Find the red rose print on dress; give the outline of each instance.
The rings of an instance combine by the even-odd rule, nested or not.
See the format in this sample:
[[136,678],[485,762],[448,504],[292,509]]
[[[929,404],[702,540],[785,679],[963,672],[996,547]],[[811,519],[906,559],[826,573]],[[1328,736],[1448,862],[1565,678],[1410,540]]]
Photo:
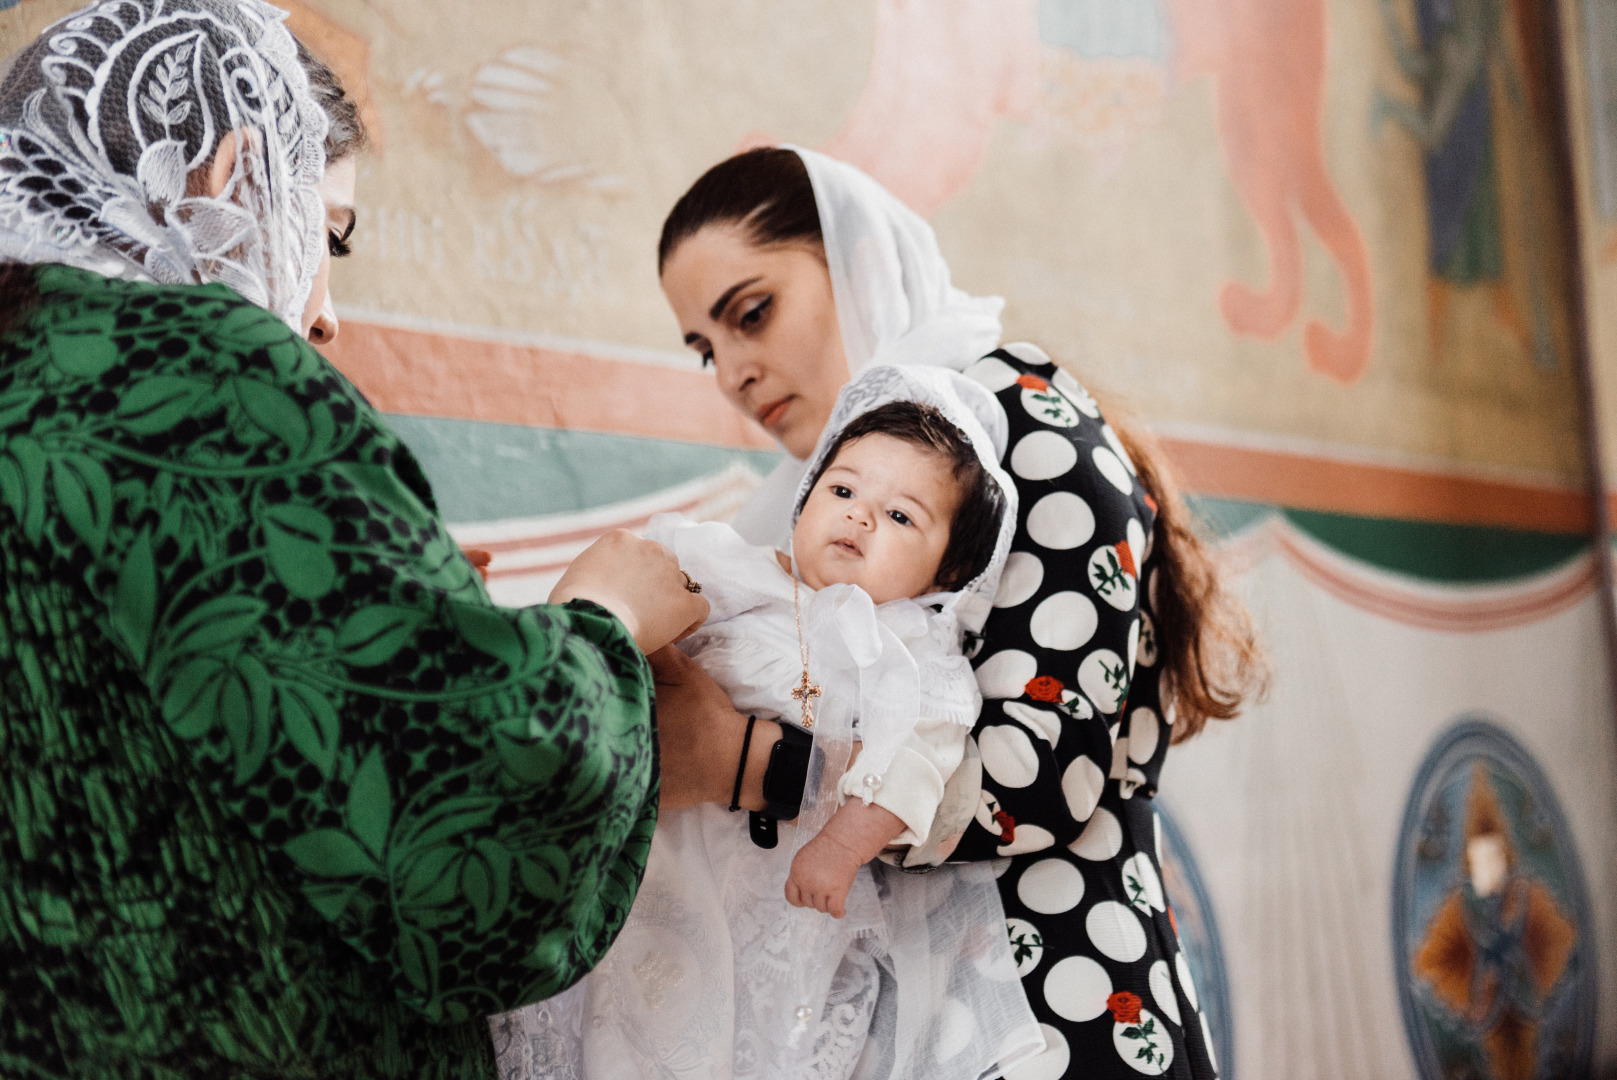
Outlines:
[[1062,693],[1065,688],[1061,681],[1051,676],[1036,676],[1026,684],[1025,692],[1036,701],[1051,703],[1060,703],[1062,699]]
[[1135,1024],[1139,1021],[1142,1004],[1141,998],[1131,992],[1121,991],[1110,995],[1107,1001],[1107,1007],[1114,1017],[1115,1022],[1123,1024]]
[[1016,384],[1022,388],[1021,402],[1028,415],[1051,427],[1068,429],[1076,427],[1080,421],[1079,412],[1060,390],[1053,388],[1047,380],[1032,374],[1022,374],[1016,378]]
[[1108,996],[1107,1006],[1115,1021],[1113,1036],[1114,1047],[1125,1062],[1136,1071],[1149,1075],[1163,1075],[1173,1059],[1173,1045],[1162,1025],[1154,1014],[1143,1010],[1141,997],[1131,992],[1119,991]]
[[1138,578],[1138,572],[1133,552],[1128,542],[1124,540],[1117,543],[1114,547],[1117,553],[1119,561],[1124,572],[1133,577]]
[[[1093,709],[1088,701],[1075,691],[1068,690],[1060,680],[1050,676],[1036,676],[1027,682],[1023,690],[1027,696],[1038,702],[1055,705],[1058,710],[1068,718],[1082,720],[1093,716]],[[1007,706],[1008,714],[1011,708]]]

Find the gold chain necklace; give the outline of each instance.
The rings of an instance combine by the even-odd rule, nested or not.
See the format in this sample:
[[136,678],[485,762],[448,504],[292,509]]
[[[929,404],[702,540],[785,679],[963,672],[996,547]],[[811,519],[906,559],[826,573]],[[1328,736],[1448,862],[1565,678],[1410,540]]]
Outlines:
[[793,576],[794,596],[794,612],[802,666],[802,674],[799,686],[791,692],[791,696],[800,702],[802,710],[801,726],[805,729],[812,729],[814,724],[812,700],[821,696],[823,692],[820,686],[812,683],[809,672],[810,651],[804,638],[802,629],[799,591],[799,584],[794,572]]

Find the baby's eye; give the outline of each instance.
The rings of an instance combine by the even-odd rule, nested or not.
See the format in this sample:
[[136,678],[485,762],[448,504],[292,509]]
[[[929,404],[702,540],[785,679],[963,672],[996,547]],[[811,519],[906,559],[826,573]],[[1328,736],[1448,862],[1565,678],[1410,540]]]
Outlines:
[[772,297],[766,297],[740,315],[739,324],[742,329],[749,329],[755,326],[772,303]]
[[902,526],[906,526],[912,524],[911,519],[901,511],[897,510],[892,510],[887,513],[891,520]]
[[851,489],[841,485],[834,484],[830,486],[830,490],[835,497],[842,499],[847,499],[852,497]]

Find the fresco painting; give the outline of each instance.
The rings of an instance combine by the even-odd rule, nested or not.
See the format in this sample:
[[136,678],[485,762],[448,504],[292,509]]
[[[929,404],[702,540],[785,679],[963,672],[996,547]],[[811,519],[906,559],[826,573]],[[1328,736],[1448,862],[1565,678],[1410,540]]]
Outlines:
[[[1415,36],[1407,34],[1390,0],[1380,2],[1401,79],[1418,92],[1415,103],[1390,90],[1378,94],[1372,113],[1374,123],[1394,125],[1419,145],[1424,159],[1429,267],[1428,302],[1435,359],[1441,357],[1451,290],[1462,288],[1486,289],[1498,323],[1523,343],[1540,366],[1553,367],[1563,353],[1554,327],[1560,254],[1554,247],[1554,214],[1542,173],[1544,43],[1532,4],[1494,0],[1417,0]],[[1517,250],[1507,257],[1507,214],[1517,219]],[[1520,262],[1518,272],[1507,275],[1507,262]],[[1526,304],[1518,303],[1517,292],[1525,290]]]
[[1596,1002],[1585,886],[1561,808],[1543,772],[1521,746],[1494,723],[1469,718],[1443,734],[1423,765],[1410,796],[1397,864],[1393,913],[1404,1015],[1422,1077],[1433,1079],[1463,1075],[1503,1080],[1589,1075]]
[[[784,140],[825,149],[867,169],[933,221],[960,285],[1005,296],[1009,338],[1035,339],[1087,381],[1136,409],[1178,464],[1208,535],[1256,611],[1278,673],[1271,701],[1177,749],[1168,762],[1165,874],[1225,1075],[1406,1079],[1457,1060],[1476,1077],[1549,1076],[1547,1062],[1617,1068],[1617,982],[1617,747],[1591,527],[1566,298],[1546,163],[1543,32],[1527,0],[806,0],[527,4],[516,17],[508,0],[286,0],[294,28],[338,69],[360,102],[376,144],[360,168],[357,250],[333,275],[343,330],[328,354],[414,447],[459,540],[494,551],[490,591],[506,604],[540,602],[568,560],[602,532],[668,510],[724,518],[778,454],[762,430],[737,416],[681,342],[657,285],[654,246],[664,213],[701,170],[739,147]],[[1617,432],[1617,1],[1563,0],[1580,34],[1569,48],[1584,242],[1602,423]],[[0,0],[0,56],[17,48],[78,0]],[[1449,719],[1486,711],[1495,734],[1434,766]],[[1481,837],[1507,866],[1491,893],[1463,865],[1462,848]],[[1418,856],[1439,802],[1449,815],[1443,858]]]

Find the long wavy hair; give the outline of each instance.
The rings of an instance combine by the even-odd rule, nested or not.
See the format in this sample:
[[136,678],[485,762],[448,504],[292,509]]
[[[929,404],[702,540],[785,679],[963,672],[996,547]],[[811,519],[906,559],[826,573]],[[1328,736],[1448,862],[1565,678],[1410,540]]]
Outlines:
[[[1174,710],[1173,741],[1180,742],[1200,732],[1209,719],[1228,720],[1238,715],[1244,703],[1263,697],[1269,682],[1269,668],[1245,605],[1229,590],[1182,497],[1174,473],[1159,445],[1138,421],[1114,401],[1107,403],[1105,414],[1136,465],[1141,482],[1158,505],[1154,534],[1156,570],[1156,631],[1165,700]],[[740,226],[753,243],[762,247],[801,245],[824,252],[824,241],[811,181],[801,158],[790,149],[762,148],[737,155],[709,169],[679,200],[666,218],[658,244],[659,273],[680,244],[708,226]]]

